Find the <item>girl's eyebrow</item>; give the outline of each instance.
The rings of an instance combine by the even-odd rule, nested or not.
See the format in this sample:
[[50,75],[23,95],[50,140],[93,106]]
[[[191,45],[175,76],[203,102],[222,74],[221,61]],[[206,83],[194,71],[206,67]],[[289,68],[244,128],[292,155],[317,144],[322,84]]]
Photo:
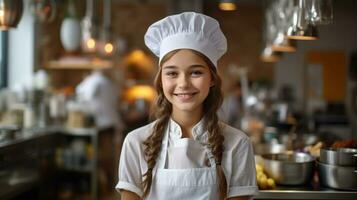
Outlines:
[[[189,68],[205,68],[205,66],[200,64],[192,64],[194,65],[190,65]],[[163,69],[176,69],[179,67],[174,65],[170,65],[168,66],[164,66]]]
[[175,69],[179,67],[175,66],[171,65],[173,66],[164,66],[163,69]]

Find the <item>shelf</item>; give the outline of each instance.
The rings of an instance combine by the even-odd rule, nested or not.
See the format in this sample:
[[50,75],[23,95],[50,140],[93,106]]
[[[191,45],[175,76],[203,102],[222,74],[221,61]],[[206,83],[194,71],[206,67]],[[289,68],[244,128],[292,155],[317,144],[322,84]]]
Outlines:
[[92,172],[94,168],[94,167],[89,166],[87,167],[59,167],[58,170],[64,172],[68,172],[83,173],[92,173]]
[[95,136],[97,134],[97,130],[94,128],[66,128],[62,130],[62,134],[76,136]]
[[46,64],[45,68],[51,70],[86,70],[101,69],[105,69],[113,67],[114,65],[112,61],[97,58],[91,59],[93,58],[79,57],[65,57],[58,60],[54,60],[50,61]]

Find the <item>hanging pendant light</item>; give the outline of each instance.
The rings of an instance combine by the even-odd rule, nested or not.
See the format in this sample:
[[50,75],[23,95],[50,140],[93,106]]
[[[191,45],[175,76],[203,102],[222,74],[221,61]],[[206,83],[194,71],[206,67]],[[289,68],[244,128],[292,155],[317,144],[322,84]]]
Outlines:
[[100,46],[99,44],[100,53],[104,56],[108,57],[113,55],[115,51],[115,46],[112,40],[111,35],[111,0],[107,0],[103,2],[103,29],[101,35]]
[[220,0],[219,4],[219,8],[224,11],[232,11],[236,10],[236,4],[235,0]]
[[318,32],[317,27],[309,23],[305,18],[305,0],[299,0],[299,4],[297,8],[295,10],[293,17],[293,25],[289,27],[287,32],[287,36],[289,39],[300,40],[316,40],[318,37]]
[[21,0],[0,0],[0,29],[3,30],[7,30],[10,28],[16,28],[21,18],[23,10],[23,1]]
[[86,3],[86,13],[81,23],[82,29],[82,50],[85,52],[91,53],[96,52],[97,42],[97,35],[98,33],[96,20],[94,16],[94,9],[97,7],[93,4],[95,4],[95,0],[87,0]]
[[60,40],[62,45],[66,52],[75,52],[80,48],[81,44],[81,26],[80,21],[77,14],[77,8],[76,10],[75,0],[68,0],[67,3],[67,7],[65,17],[62,22],[60,30]]
[[57,4],[55,0],[32,0],[31,7],[32,11],[37,19],[41,22],[51,22],[55,19],[57,12]]

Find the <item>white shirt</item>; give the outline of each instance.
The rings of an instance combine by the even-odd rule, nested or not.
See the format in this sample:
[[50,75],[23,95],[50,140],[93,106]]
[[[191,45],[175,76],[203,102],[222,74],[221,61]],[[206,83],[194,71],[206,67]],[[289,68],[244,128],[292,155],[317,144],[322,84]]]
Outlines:
[[[222,166],[227,182],[227,190],[228,188],[227,198],[238,196],[250,196],[255,194],[259,191],[256,185],[255,164],[253,150],[248,136],[237,129],[222,123],[223,130],[223,134],[225,138],[224,144],[225,150],[222,159]],[[192,133],[193,139],[187,138],[182,138],[182,132],[180,127],[175,121],[170,120],[168,127],[165,131],[169,131],[169,138],[168,161],[166,164],[166,168],[178,169],[183,168],[200,168],[207,167],[207,156],[202,144],[206,142],[208,137],[208,133],[204,126],[203,119],[192,128]],[[143,127],[137,129],[128,134],[124,142],[121,154],[119,169],[119,180],[116,189],[124,189],[135,193],[140,196],[143,194],[141,184],[143,180],[143,175],[147,170],[147,164],[144,158],[144,147],[142,143],[151,133],[154,122]]]

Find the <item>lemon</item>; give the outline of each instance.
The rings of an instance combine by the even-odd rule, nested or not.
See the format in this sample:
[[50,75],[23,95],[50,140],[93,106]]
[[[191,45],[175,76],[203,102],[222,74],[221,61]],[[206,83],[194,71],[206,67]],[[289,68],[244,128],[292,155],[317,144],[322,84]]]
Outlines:
[[263,172],[263,166],[259,164],[256,164],[256,171],[259,172]]
[[276,186],[274,179],[270,178],[267,179],[267,184],[269,188],[274,189]]
[[267,180],[269,180],[265,177],[260,177],[258,180],[258,184],[261,189],[268,189],[268,185]]

